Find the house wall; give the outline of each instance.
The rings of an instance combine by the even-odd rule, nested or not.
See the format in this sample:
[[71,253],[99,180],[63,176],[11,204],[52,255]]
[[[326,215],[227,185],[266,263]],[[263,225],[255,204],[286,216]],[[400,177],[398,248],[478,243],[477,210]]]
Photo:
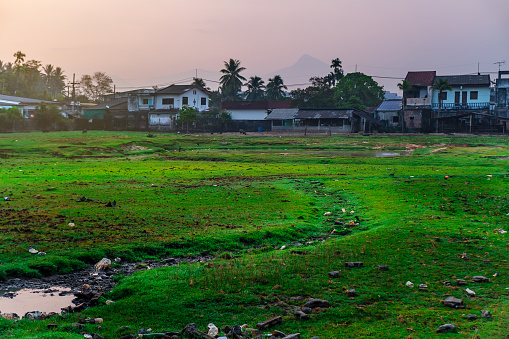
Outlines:
[[422,111],[418,110],[408,110],[404,112],[404,116],[405,128],[409,130],[421,129],[422,127]]
[[172,128],[174,120],[175,115],[165,114],[149,114],[149,124],[151,127],[154,126],[163,126],[168,128]]
[[[447,91],[447,100],[442,100],[443,104],[455,104],[455,92],[460,92],[460,103],[462,103],[462,96],[461,92],[467,92],[467,103],[490,103],[490,88],[485,86],[477,86],[473,87],[467,86],[469,87],[463,86],[462,88],[459,86],[451,86],[452,91]],[[432,100],[432,104],[438,104],[439,102],[438,97],[439,91],[433,90]],[[470,92],[477,91],[478,93],[478,100],[470,100]]]
[[[204,92],[198,89],[192,89],[180,95],[170,94],[156,94],[156,98],[154,102],[154,109],[169,109],[173,108],[177,109],[181,109],[183,106],[182,102],[184,97],[188,97],[188,102],[187,106],[192,107],[199,111],[205,110],[209,108],[209,96]],[[166,98],[174,98],[174,105],[163,105],[162,100]],[[201,105],[201,98],[205,98],[206,102],[206,105]]]
[[399,121],[397,122],[393,122],[393,117],[399,117],[399,112],[389,111],[377,111],[376,114],[378,120],[383,121],[387,121],[387,126],[395,127],[399,125]]
[[264,120],[264,119],[268,114],[267,115],[267,110],[263,109],[228,109],[227,111],[231,114],[232,120]]

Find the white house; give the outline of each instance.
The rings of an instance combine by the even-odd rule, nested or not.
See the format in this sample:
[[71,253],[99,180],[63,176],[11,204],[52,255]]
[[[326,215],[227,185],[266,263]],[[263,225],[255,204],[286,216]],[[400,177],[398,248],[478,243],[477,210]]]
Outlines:
[[[490,106],[490,75],[452,75],[450,76],[438,76],[434,79],[436,83],[439,79],[443,79],[447,81],[452,90],[442,92],[442,104],[440,108],[444,111],[451,110],[489,110]],[[432,95],[432,107],[434,110],[438,109],[440,104],[439,99],[439,91],[434,88]]]
[[179,110],[185,106],[194,108],[196,111],[201,112],[209,108],[210,95],[209,91],[196,85],[172,85],[158,90],[139,90],[129,94],[128,99],[128,109],[130,112],[141,111],[147,111],[149,120],[149,127],[157,129],[170,129],[174,128],[176,119],[177,119]]

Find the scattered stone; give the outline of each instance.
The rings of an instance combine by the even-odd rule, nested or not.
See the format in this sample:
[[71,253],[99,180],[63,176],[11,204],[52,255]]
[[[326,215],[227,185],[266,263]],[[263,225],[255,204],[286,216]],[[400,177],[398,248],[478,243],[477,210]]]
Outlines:
[[277,316],[277,317],[272,318],[262,322],[257,323],[256,327],[260,329],[265,329],[273,326],[282,323],[282,318],[281,316]]
[[451,286],[451,282],[449,281],[444,281],[444,285],[447,286]]
[[461,279],[457,279],[456,282],[457,285],[460,286],[466,285],[467,283],[465,280]]
[[355,289],[350,289],[346,291],[346,295],[349,297],[355,297],[357,294]]
[[414,284],[412,282],[408,281],[407,281],[405,285],[411,288],[415,287],[414,286]]
[[347,267],[351,268],[356,267],[363,267],[363,262],[345,262],[344,266]]
[[436,331],[438,333],[449,333],[455,331],[455,326],[451,324],[443,324],[445,325],[441,325]]
[[482,310],[481,313],[481,317],[484,318],[492,318],[492,314],[487,310]]
[[475,276],[472,278],[474,282],[477,282],[482,283],[491,281],[487,278],[483,276]]
[[378,270],[381,271],[388,271],[389,269],[388,265],[378,265]]
[[332,271],[328,273],[328,276],[331,278],[338,278],[340,276],[340,272],[338,271]]
[[15,313],[6,313],[4,314],[0,314],[1,317],[8,320],[15,320],[19,319],[19,316]]
[[296,334],[291,334],[284,337],[283,339],[300,339],[301,337],[300,338],[300,333],[294,333]]
[[329,301],[320,299],[315,299],[311,298],[302,306],[306,307],[313,308],[311,309],[318,307],[323,308],[327,308],[331,306]]
[[111,260],[106,258],[104,258],[96,264],[95,267],[94,267],[97,272],[101,271],[105,271],[111,267]]
[[478,319],[478,316],[474,314],[469,314],[466,316],[467,320],[472,321],[473,321]]
[[214,337],[212,337],[205,333],[201,331],[199,331],[195,323],[190,323],[184,327],[180,333],[181,336],[192,336],[192,338],[209,339],[214,339]]
[[324,216],[331,216],[332,214],[332,212],[328,211],[329,212],[326,212],[325,211]]
[[309,307],[301,307],[301,311],[307,314],[311,314],[313,311],[313,309]]
[[298,318],[304,320],[310,319],[308,318],[311,317],[307,314],[301,311],[297,311],[293,314]]
[[463,308],[463,300],[450,296],[444,300],[444,306],[454,308]]
[[286,337],[286,334],[278,330],[274,330],[272,333],[272,337],[273,336],[280,338]]
[[475,296],[476,293],[472,290],[468,288],[465,290],[470,296]]
[[468,260],[469,260],[469,258],[467,254],[465,253],[464,252],[461,256],[461,259]]
[[427,290],[427,287],[429,287],[425,284],[419,284],[419,287],[418,285],[419,290]]

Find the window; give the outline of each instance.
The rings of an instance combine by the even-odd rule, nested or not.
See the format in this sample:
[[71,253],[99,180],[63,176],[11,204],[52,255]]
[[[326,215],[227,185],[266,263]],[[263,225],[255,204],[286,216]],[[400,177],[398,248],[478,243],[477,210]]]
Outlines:
[[173,105],[174,103],[174,98],[163,98],[162,100],[162,104],[165,105]]
[[142,104],[144,105],[148,105],[148,99],[142,99]]
[[142,105],[148,105],[152,106],[153,104],[153,99],[151,98],[142,98]]
[[413,115],[411,116],[409,116],[409,120],[414,120],[415,118]]
[[183,97],[182,100],[182,104],[184,105],[188,105],[188,97]]
[[439,93],[439,100],[447,100],[448,92],[441,92],[443,93]]
[[205,98],[207,97],[202,97],[201,100],[201,104],[202,106],[206,106],[207,99]]
[[196,93],[196,90],[193,90],[193,95],[196,95],[197,91]]
[[399,123],[399,117],[397,116],[393,116],[392,119],[392,123]]
[[471,91],[470,94],[470,100],[478,100],[478,91]]

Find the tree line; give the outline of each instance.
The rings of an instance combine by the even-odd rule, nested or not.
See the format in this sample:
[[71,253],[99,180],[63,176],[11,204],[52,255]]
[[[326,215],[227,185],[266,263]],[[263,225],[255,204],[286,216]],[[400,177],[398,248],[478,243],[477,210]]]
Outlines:
[[[7,95],[45,100],[56,100],[62,102],[70,101],[72,98],[71,88],[66,85],[67,76],[62,68],[51,64],[43,65],[41,61],[35,60],[26,60],[26,54],[18,50],[13,56],[14,58],[12,62],[7,62],[0,60],[0,93]],[[97,102],[105,95],[113,92],[113,81],[109,76],[102,72],[96,72],[91,75],[84,75],[79,79],[76,94],[74,98],[76,101],[89,102]]]
[[[262,78],[256,75],[246,79],[241,73],[246,70],[238,59],[230,59],[224,62],[224,68],[220,70],[221,74],[219,90],[212,93],[212,102],[216,105],[223,101],[262,101],[266,100],[273,101],[290,101],[294,107],[305,108],[348,108],[363,109],[376,106],[384,99],[384,89],[371,77],[359,72],[344,74],[341,60],[337,58],[331,61],[331,72],[324,76],[316,76],[309,78],[310,86],[289,91],[280,75],[269,78],[266,85]],[[195,79],[194,84],[204,87],[206,86],[202,79]]]

